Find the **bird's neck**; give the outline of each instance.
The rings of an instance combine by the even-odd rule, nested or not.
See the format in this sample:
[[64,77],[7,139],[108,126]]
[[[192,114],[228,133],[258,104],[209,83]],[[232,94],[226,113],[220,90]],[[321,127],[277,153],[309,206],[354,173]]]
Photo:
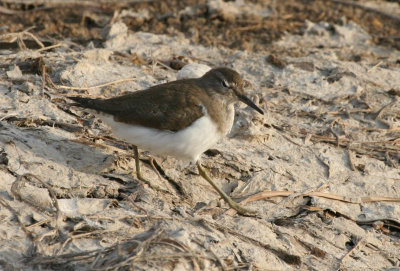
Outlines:
[[221,136],[225,136],[230,130],[232,126],[234,117],[234,108],[233,103],[228,103],[226,100],[215,97],[215,98],[211,99],[208,101],[211,105],[212,106],[208,106],[208,114],[214,123],[217,125],[218,131]]

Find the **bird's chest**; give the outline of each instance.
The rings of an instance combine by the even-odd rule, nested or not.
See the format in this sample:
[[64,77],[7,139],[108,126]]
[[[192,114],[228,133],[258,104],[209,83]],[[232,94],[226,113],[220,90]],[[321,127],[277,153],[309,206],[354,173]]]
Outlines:
[[233,125],[235,112],[233,104],[229,105],[225,108],[225,117],[226,121],[221,125],[220,129],[224,135],[227,135],[230,131]]
[[233,104],[226,104],[222,102],[220,102],[215,106],[214,105],[213,110],[210,110],[209,114],[210,116],[217,125],[217,129],[219,134],[223,136],[227,135],[230,131],[232,127],[234,119],[234,115],[235,113]]

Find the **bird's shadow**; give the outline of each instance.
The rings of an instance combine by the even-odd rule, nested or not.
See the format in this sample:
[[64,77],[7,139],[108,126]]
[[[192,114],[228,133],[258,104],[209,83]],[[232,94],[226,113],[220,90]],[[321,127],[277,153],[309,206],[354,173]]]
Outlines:
[[17,157],[8,157],[8,159],[15,158],[20,164],[29,163],[46,163],[46,161],[50,161],[56,164],[78,171],[91,174],[96,174],[103,171],[106,168],[110,166],[113,160],[113,155],[98,147],[93,145],[88,141],[81,140],[58,128],[42,126],[43,127],[21,127],[2,121],[0,132],[0,143],[5,146],[7,155],[15,156]]

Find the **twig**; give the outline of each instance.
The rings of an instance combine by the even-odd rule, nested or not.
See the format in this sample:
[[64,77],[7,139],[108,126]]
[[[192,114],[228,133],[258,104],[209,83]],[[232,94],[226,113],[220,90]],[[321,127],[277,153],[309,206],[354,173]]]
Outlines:
[[[334,200],[355,204],[365,203],[378,202],[400,202],[400,198],[395,197],[373,196],[368,196],[356,198],[352,198],[338,195],[330,193],[326,193],[317,191],[313,191],[308,193],[299,194],[299,196],[314,196]],[[263,191],[249,197],[239,203],[244,205],[250,202],[262,200],[269,198],[278,197],[287,197],[293,194],[298,194],[293,191]]]
[[382,118],[383,112],[387,110],[390,107],[397,103],[398,103],[398,99],[396,96],[393,101],[389,103],[384,106],[378,111],[376,116],[375,119],[376,120],[380,120]]
[[390,158],[390,152],[388,151],[385,152],[385,157],[387,164],[395,168],[398,168],[398,166],[394,160]]
[[[86,90],[103,87],[115,84],[119,84],[124,82],[133,81],[137,79],[135,78],[124,78],[126,79],[121,79],[98,85],[87,87],[76,87],[59,85],[53,84],[54,87],[59,89],[76,90]],[[56,95],[63,96],[73,96],[75,95],[69,94],[58,94]]]
[[[164,238],[156,242],[153,242],[153,244],[164,244],[172,247],[180,251],[180,252],[184,252],[189,253],[193,255],[197,255],[191,251],[190,247],[189,247],[185,245],[181,242],[180,241],[167,238]],[[191,259],[193,264],[194,270],[199,271],[200,269],[199,267],[198,256],[191,257]]]
[[381,62],[383,61],[379,61],[378,63],[373,66],[369,69],[368,68],[367,73],[371,72],[373,70],[378,66],[383,63]]
[[357,243],[349,252],[344,255],[340,261],[339,265],[339,269],[337,270],[343,270],[342,265],[345,259],[348,257],[358,249],[359,249],[360,246],[365,243],[365,238],[361,238],[363,239],[360,239]]
[[[64,216],[63,215],[59,207],[58,202],[56,195],[56,193],[53,189],[52,187],[42,180],[37,176],[33,174],[27,173],[28,174],[20,175],[17,178],[17,179],[12,185],[11,191],[17,198],[23,201],[25,201],[28,199],[22,199],[19,195],[19,191],[24,181],[23,180],[28,178],[29,177],[33,178],[40,182],[43,186],[45,186],[48,191],[54,207],[56,210],[56,227],[58,231],[59,229],[59,225]],[[29,205],[33,203],[28,201]],[[39,205],[34,207],[39,207],[40,209]]]
[[21,32],[24,34],[31,37],[41,48],[44,48],[45,46],[35,35],[25,30],[26,31]]
[[0,204],[9,210],[15,217],[18,223],[24,232],[28,237],[31,241],[34,241],[35,237],[34,238],[32,231],[31,233],[23,223],[20,218],[17,211],[8,204],[6,200],[4,200],[0,195]]
[[340,145],[340,140],[339,136],[333,129],[334,124],[336,123],[340,124],[340,122],[341,118],[339,117],[337,117],[337,118],[333,120],[330,124],[330,129],[329,127],[330,132],[334,135],[336,139],[336,144],[338,148]]
[[0,121],[3,121],[13,117],[17,116],[17,114],[7,114],[9,115],[4,115],[4,116],[0,118]]
[[42,126],[57,127],[66,131],[73,132],[80,132],[84,129],[82,127],[77,125],[51,120],[41,119],[21,118],[16,116],[16,115],[11,114],[5,116],[0,119],[0,121],[6,120],[11,122],[15,122],[17,126],[28,126],[32,127],[33,125],[34,124],[38,126]]
[[40,226],[49,222],[51,221],[48,219],[44,219],[40,221],[31,225],[27,226],[26,225],[26,229],[30,229],[35,227]]
[[145,218],[146,217],[149,215],[146,209],[142,207],[135,203],[131,196],[131,195],[127,197],[129,203],[131,204],[138,209],[143,213],[145,214]]
[[44,238],[49,236],[53,238],[58,234],[58,230],[56,229],[52,229],[35,238],[35,242],[36,241],[40,243]]
[[26,50],[27,48],[23,40],[23,36],[27,36],[33,39],[41,48],[41,49],[45,48],[45,45],[33,34],[28,31],[36,27],[34,26],[32,26],[20,32],[7,33],[2,35],[0,35],[0,39],[6,39],[7,37],[11,37],[12,39],[8,41],[11,42],[12,42],[16,40],[21,50]]
[[163,62],[159,60],[155,60],[155,64],[158,65],[159,65],[169,70],[173,70],[171,71],[175,70],[165,64],[163,63],[161,63]]
[[41,56],[39,62],[40,64],[41,62],[42,70],[42,83],[41,96],[45,95],[44,94],[45,85],[46,79],[46,66]]
[[151,237],[141,243],[132,251],[130,256],[129,256],[123,260],[119,261],[118,263],[113,266],[109,266],[109,268],[119,269],[119,267],[123,267],[127,264],[132,264],[133,262],[140,261],[141,257],[143,259],[141,255],[148,250],[148,249],[150,245],[154,240],[158,239],[160,235],[164,232],[161,228],[158,228],[151,236]]
[[348,156],[349,162],[350,167],[352,171],[357,171],[357,169],[354,164],[353,158],[353,154],[351,148],[351,144],[349,143],[347,147]]
[[[207,256],[201,255],[196,255],[191,253],[183,252],[181,253],[177,253],[165,254],[159,255],[161,254],[155,254],[146,256],[138,257],[135,258],[131,261],[128,263],[132,264],[136,262],[140,262],[152,260],[172,259],[188,258],[192,258],[194,257],[207,259],[211,260],[215,260],[212,258]],[[121,267],[125,265],[125,261],[124,260],[123,264],[119,264],[118,266],[112,266],[113,268],[115,267],[118,269],[117,267]],[[107,270],[113,269],[111,267],[107,267]]]
[[20,13],[20,11],[18,11],[6,8],[2,6],[0,6],[0,13],[3,14],[10,15],[14,15]]
[[63,44],[62,43],[59,43],[45,47],[43,47],[34,51],[39,52],[40,52],[44,51],[49,50],[63,46]]
[[345,112],[343,111],[334,111],[328,112],[325,114],[332,115],[341,115],[345,113],[351,114],[354,113],[370,113],[374,111],[370,108],[366,109],[350,109]]
[[341,0],[328,0],[331,2],[337,3],[339,4],[346,5],[354,7],[365,10],[366,11],[371,12],[382,15],[386,17],[390,18],[397,21],[398,22],[400,22],[400,18],[397,16],[381,11],[374,8],[369,7],[358,3],[358,2],[353,1]]
[[204,219],[197,221],[206,225],[204,226],[210,226],[224,233],[228,233],[246,242],[249,242],[254,245],[261,247],[270,251],[273,253],[282,260],[291,265],[297,265],[301,263],[301,260],[299,256],[290,254],[282,249],[278,248],[275,248],[270,245],[253,238],[240,233],[232,229]]
[[400,127],[386,128],[378,128],[362,127],[349,124],[341,122],[341,125],[347,127],[357,129],[364,131],[373,132],[386,132],[384,133],[400,131]]
[[255,30],[263,27],[263,24],[259,23],[256,24],[243,26],[244,27],[238,27],[237,26],[236,31],[242,32],[244,31]]
[[213,255],[215,258],[217,262],[220,266],[222,271],[227,271],[226,267],[222,260],[218,257],[212,248],[210,246],[209,250]]

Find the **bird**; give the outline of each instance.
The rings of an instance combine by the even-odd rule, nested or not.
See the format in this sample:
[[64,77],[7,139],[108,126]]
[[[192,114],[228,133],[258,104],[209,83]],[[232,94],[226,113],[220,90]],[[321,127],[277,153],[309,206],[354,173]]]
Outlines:
[[137,91],[106,99],[75,96],[69,96],[75,103],[74,105],[96,111],[95,115],[111,127],[111,131],[116,137],[134,145],[134,149],[137,179],[144,179],[140,171],[138,147],[154,154],[171,156],[180,160],[192,161],[196,164],[200,175],[211,184],[228,205],[242,215],[256,215],[255,211],[245,208],[231,199],[227,194],[216,185],[201,164],[200,155],[215,145],[218,141],[229,133],[233,125],[235,112],[234,103],[239,101],[245,103],[259,113],[265,113],[246,96],[244,90],[246,83],[237,71],[226,67],[220,67],[212,69],[199,78],[182,79],[153,86],[147,89]]

